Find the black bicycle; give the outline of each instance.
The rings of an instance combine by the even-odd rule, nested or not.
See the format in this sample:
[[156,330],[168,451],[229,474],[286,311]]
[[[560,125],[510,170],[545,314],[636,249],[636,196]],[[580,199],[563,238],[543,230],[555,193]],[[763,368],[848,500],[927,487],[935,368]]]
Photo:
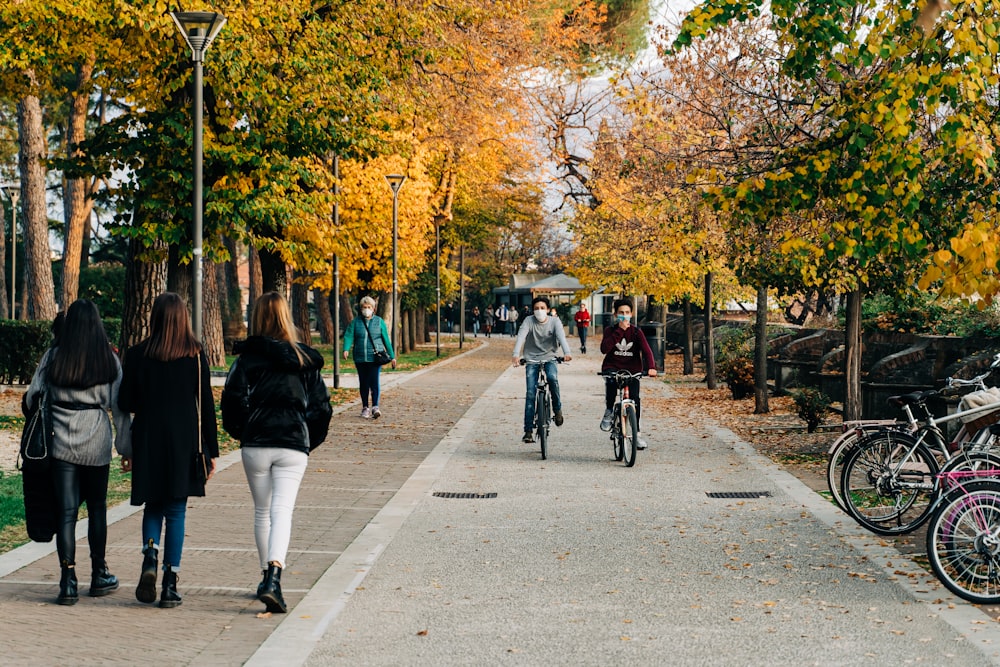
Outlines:
[[[548,387],[547,377],[545,371],[545,363],[538,363],[538,377],[535,395],[534,428],[540,447],[541,457],[544,461],[547,456],[547,440],[552,418],[551,396]],[[564,361],[564,357],[555,357],[555,361],[560,364]],[[526,365],[526,360],[521,358],[520,365]]]
[[599,374],[612,379],[616,385],[618,394],[613,408],[612,427],[610,436],[613,443],[615,461],[624,461],[627,468],[635,465],[638,439],[638,420],[635,402],[629,395],[628,386],[630,381],[641,378],[644,373],[637,373],[621,370],[603,372]]

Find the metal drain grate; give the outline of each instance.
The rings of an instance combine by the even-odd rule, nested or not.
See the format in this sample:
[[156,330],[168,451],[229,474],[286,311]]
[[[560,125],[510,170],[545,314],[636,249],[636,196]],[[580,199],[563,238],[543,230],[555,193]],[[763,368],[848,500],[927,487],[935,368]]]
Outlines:
[[433,497],[446,498],[475,499],[481,499],[496,498],[498,494],[494,492],[488,493],[473,493],[451,492],[434,492]]
[[743,499],[750,499],[766,497],[771,497],[771,492],[767,491],[736,491],[732,492],[706,492],[706,495],[710,498]]

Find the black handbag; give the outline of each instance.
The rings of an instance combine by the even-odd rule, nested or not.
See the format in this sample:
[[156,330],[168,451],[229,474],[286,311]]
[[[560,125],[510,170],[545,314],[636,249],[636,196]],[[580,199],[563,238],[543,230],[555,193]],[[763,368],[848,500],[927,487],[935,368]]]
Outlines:
[[385,350],[379,350],[374,346],[374,342],[367,322],[365,322],[365,326],[369,341],[373,350],[373,362],[380,366],[388,364],[392,361],[392,359]]
[[39,396],[37,407],[28,414],[22,434],[18,456],[17,467],[21,472],[23,504],[24,502],[26,530],[30,540],[38,542],[50,542],[56,530],[57,514],[54,490],[52,481],[50,448],[53,437],[52,416],[46,391]]
[[50,466],[50,447],[53,436],[53,428],[51,412],[47,392],[43,391],[39,396],[37,406],[27,417],[21,436],[17,465],[18,470],[28,470],[47,471]]

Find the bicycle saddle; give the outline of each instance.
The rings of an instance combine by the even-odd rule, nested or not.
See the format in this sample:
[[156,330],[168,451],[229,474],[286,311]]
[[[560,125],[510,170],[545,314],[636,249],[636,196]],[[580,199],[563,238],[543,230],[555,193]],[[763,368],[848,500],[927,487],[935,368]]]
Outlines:
[[924,390],[926,391],[912,392],[907,394],[887,397],[887,403],[899,407],[906,405],[919,405],[929,398],[939,394],[938,390]]

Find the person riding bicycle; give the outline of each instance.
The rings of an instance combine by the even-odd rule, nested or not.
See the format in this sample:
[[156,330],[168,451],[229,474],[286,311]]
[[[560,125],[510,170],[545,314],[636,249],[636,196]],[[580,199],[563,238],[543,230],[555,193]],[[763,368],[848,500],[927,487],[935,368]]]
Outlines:
[[[605,328],[600,348],[605,355],[602,365],[602,373],[618,370],[623,370],[638,373],[648,372],[649,377],[656,377],[655,360],[651,349],[642,331],[631,323],[634,308],[632,300],[626,297],[615,301],[612,306],[617,320],[614,326]],[[611,431],[614,405],[617,396],[617,386],[613,378],[605,377],[605,389],[606,409],[600,424],[601,431]],[[640,380],[636,378],[628,381],[629,397],[635,401],[636,420],[638,424],[640,415]],[[646,449],[647,445],[640,432],[636,445],[638,449]]]
[[553,419],[557,427],[564,423],[558,380],[557,363],[557,351],[561,348],[566,361],[571,360],[570,349],[563,326],[558,317],[550,313],[548,299],[544,297],[535,297],[532,302],[533,317],[525,318],[519,330],[514,348],[512,361],[514,366],[519,365],[522,351],[526,362],[526,396],[524,414],[524,429],[523,442],[531,444],[534,440],[532,431],[534,423],[535,397],[538,381],[539,366],[543,364],[551,396],[554,414]]

